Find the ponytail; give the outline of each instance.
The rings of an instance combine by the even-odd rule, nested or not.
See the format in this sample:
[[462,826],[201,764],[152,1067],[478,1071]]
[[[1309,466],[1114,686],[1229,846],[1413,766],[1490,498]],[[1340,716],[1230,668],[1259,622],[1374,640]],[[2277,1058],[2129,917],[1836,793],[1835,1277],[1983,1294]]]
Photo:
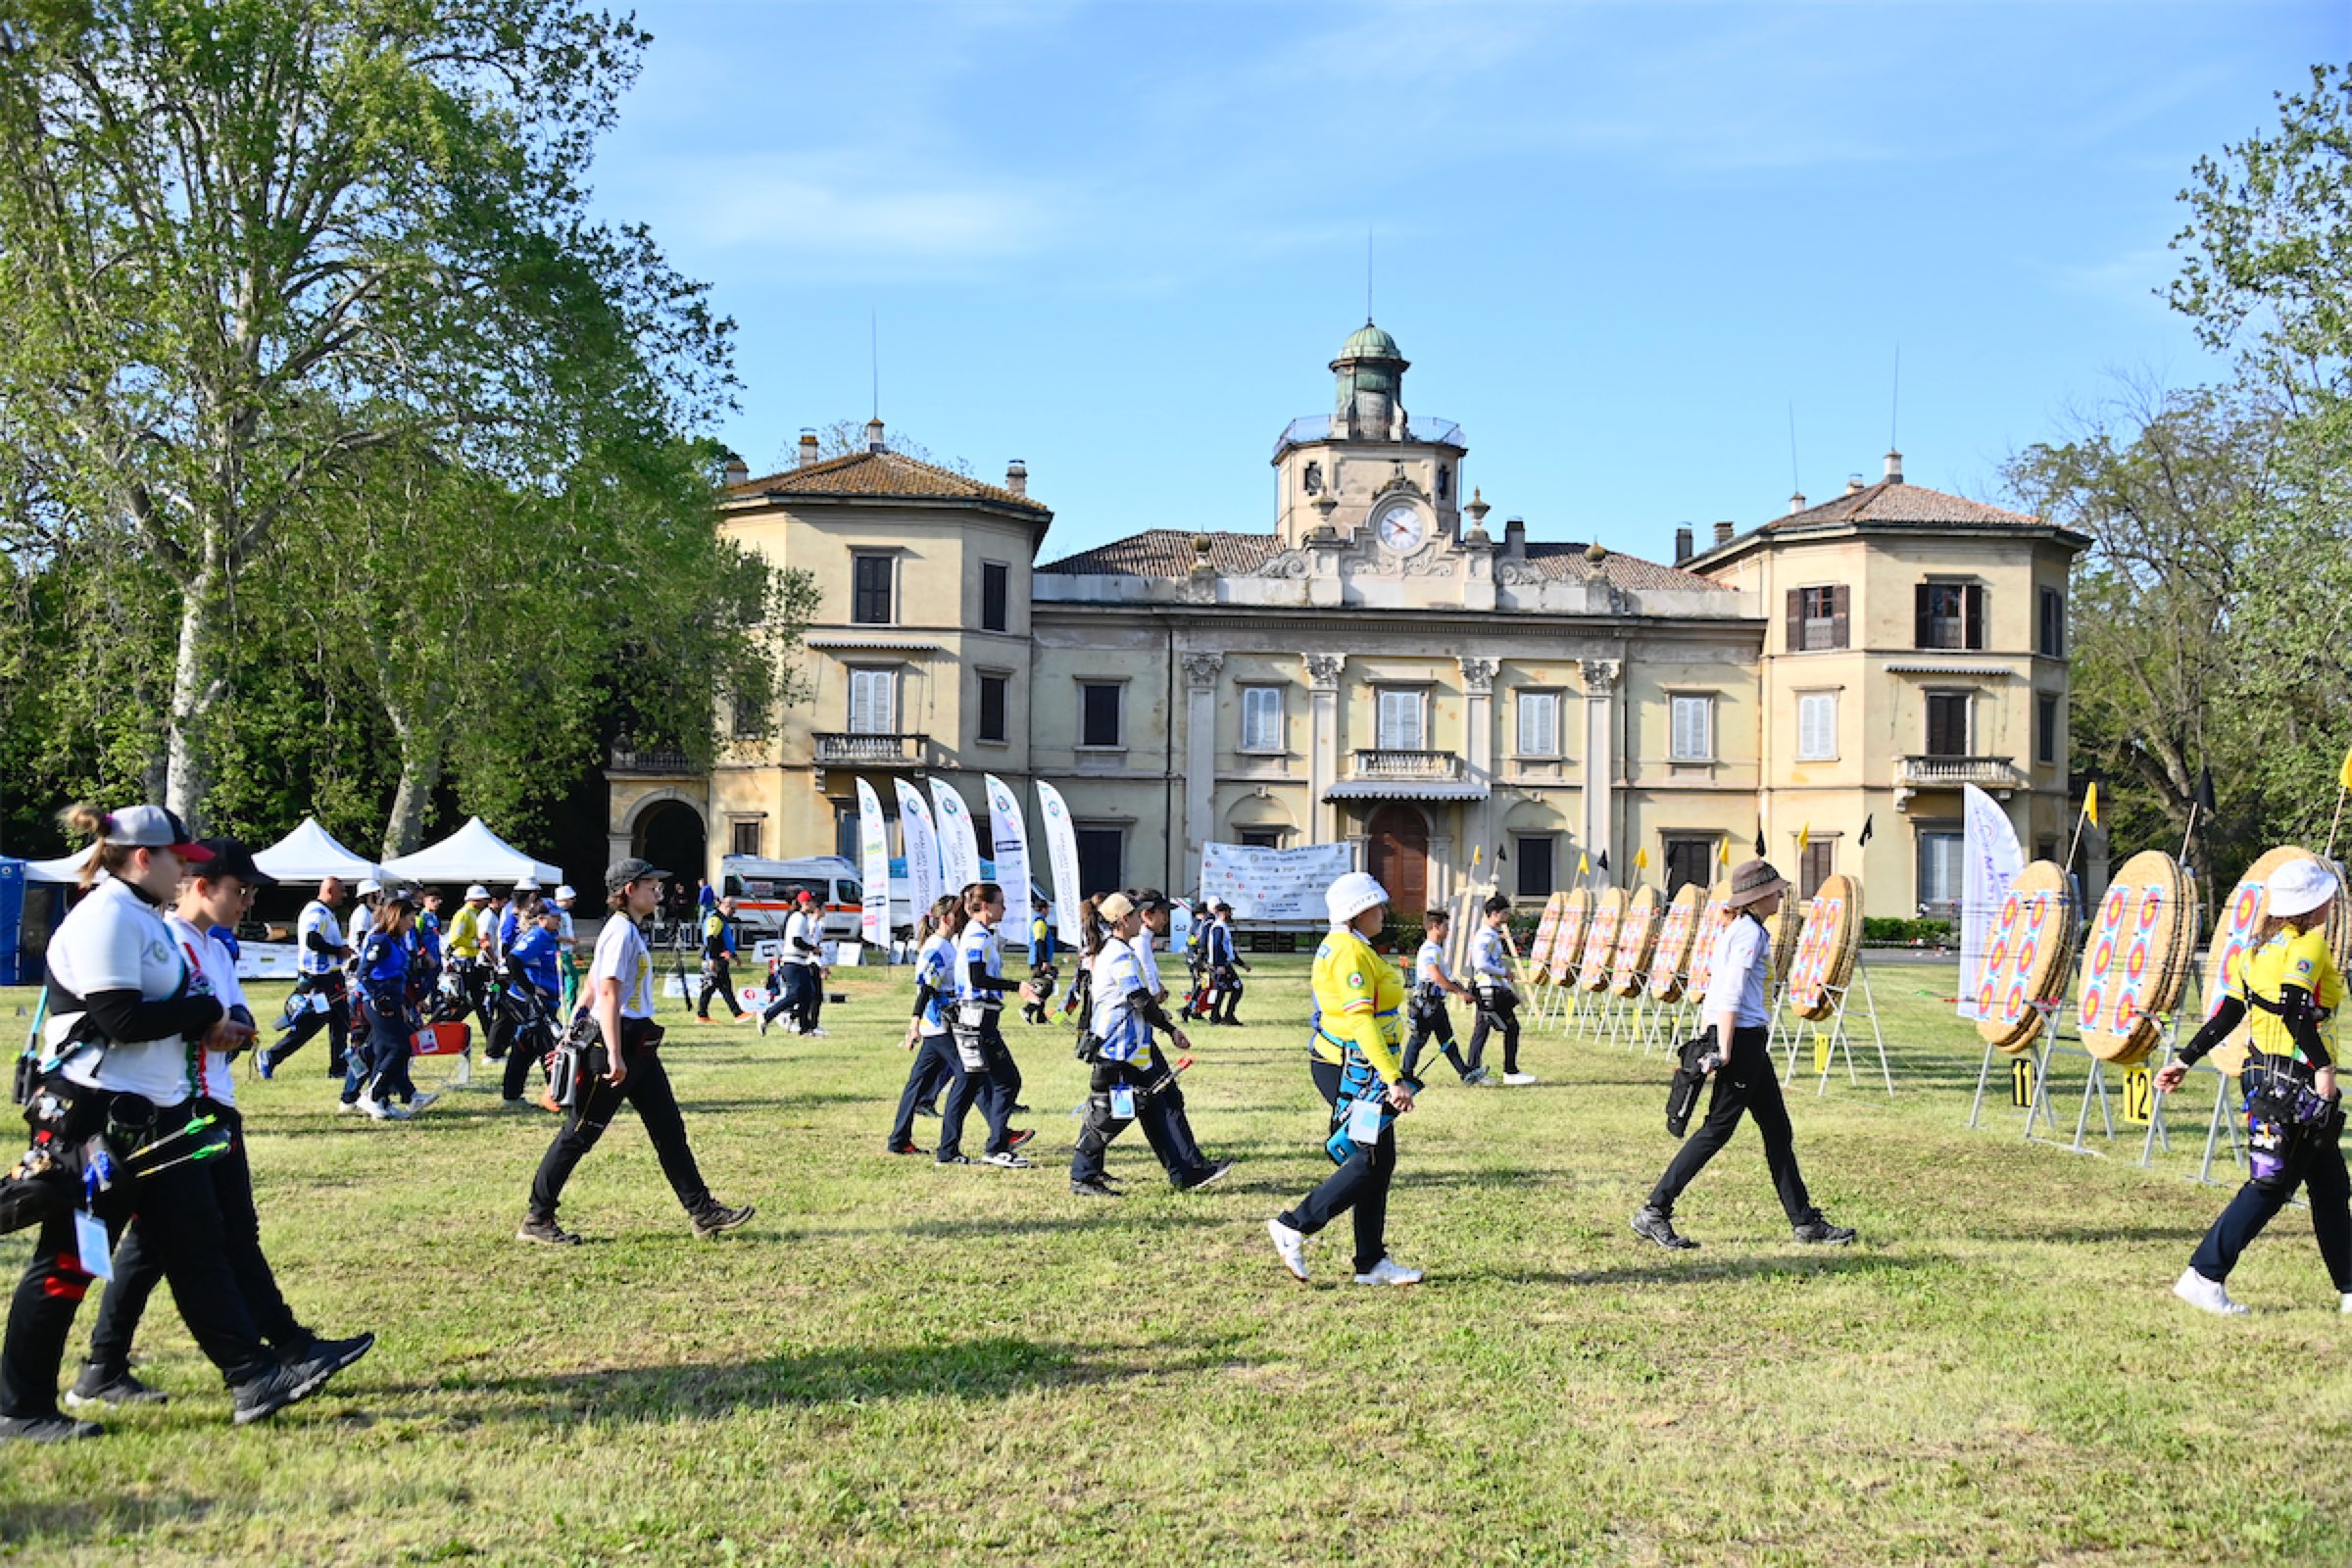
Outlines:
[[89,804],[77,803],[59,812],[58,821],[71,832],[88,838],[91,842],[87,853],[77,868],[78,887],[85,892],[94,884],[100,873],[120,876],[137,852],[134,846],[106,842],[104,835],[110,819],[109,814]]
[[1081,955],[1089,958],[1101,951],[1106,938],[1107,933],[1100,912],[1101,895],[1082,900],[1079,910],[1081,925]]

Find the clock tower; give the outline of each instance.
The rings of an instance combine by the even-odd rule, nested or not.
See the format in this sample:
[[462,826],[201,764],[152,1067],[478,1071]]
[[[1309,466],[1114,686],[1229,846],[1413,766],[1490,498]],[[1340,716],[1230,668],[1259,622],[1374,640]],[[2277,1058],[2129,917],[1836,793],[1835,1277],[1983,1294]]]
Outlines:
[[1413,554],[1434,539],[1459,537],[1464,438],[1459,426],[1446,420],[1409,417],[1402,400],[1402,378],[1409,366],[1391,335],[1369,320],[1346,341],[1330,368],[1336,378],[1335,413],[1294,420],[1278,442],[1272,463],[1278,471],[1278,531],[1286,546],[1298,546],[1318,528],[1329,527],[1346,536],[1368,532],[1382,547],[1399,555]]

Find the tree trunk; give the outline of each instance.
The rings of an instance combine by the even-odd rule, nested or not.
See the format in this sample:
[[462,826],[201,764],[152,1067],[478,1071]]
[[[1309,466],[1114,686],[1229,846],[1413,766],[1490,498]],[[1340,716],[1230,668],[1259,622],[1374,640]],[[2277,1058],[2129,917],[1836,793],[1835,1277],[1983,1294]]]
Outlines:
[[380,857],[385,859],[407,855],[420,848],[426,812],[445,769],[444,734],[438,723],[417,721],[416,714],[408,706],[393,699],[380,642],[376,644],[378,669],[384,673],[379,694],[395,733],[401,759],[401,771],[384,833]]
[[208,746],[203,731],[218,689],[208,675],[215,635],[211,601],[218,574],[210,559],[184,587],[165,742],[165,804],[181,817],[193,834],[203,832],[203,806],[210,780]]

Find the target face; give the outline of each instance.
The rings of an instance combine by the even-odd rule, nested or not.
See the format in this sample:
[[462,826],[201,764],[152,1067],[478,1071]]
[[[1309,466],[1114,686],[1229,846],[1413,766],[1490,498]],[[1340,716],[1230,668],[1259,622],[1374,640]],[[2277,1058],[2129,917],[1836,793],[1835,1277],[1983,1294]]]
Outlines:
[[1812,900],[1790,973],[1789,988],[1792,1001],[1801,1007],[1815,1007],[1822,1002],[1832,958],[1838,947],[1844,916],[1844,900],[1824,894]]

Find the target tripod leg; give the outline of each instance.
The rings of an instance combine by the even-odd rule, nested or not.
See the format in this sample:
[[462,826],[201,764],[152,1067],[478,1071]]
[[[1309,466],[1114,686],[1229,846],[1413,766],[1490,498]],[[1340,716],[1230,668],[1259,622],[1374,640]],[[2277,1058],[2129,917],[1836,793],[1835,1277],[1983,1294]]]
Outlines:
[[1973,1130],[1980,1125],[1981,1109],[1984,1100],[1990,1067],[1995,1052],[1995,1047],[1988,1042],[1984,1048],[1970,1116],[1966,1125]]
[[2033,1095],[2029,1105],[2024,1137],[2028,1142],[2033,1140],[2037,1119],[2046,1120],[2053,1137],[2057,1129],[2054,1114],[2049,1104],[2048,1086],[2048,1067],[2056,1049],[2054,1036],[2046,1036],[2035,1061]]

